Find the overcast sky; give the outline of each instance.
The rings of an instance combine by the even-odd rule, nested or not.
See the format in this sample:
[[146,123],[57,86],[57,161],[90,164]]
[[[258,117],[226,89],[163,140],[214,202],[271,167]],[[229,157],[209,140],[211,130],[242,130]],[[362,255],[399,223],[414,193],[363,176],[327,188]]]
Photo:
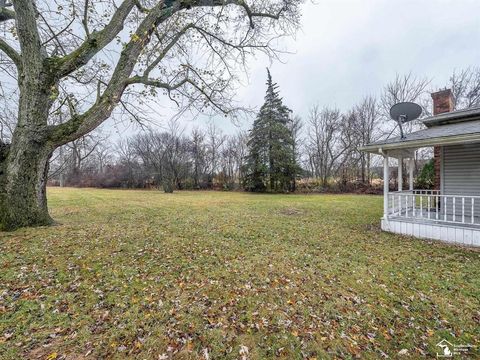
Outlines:
[[[415,75],[432,79],[432,91],[444,86],[453,70],[480,64],[480,0],[474,0],[331,0],[315,0],[304,5],[302,28],[294,39],[285,40],[287,47],[293,54],[283,56],[284,63],[272,63],[271,68],[272,76],[278,84],[285,103],[297,114],[306,117],[309,107],[317,103],[322,106],[335,106],[345,111],[367,94],[378,95],[386,83],[394,78],[396,73],[403,74],[411,72]],[[250,106],[261,106],[265,90],[266,66],[270,66],[268,59],[260,57],[250,63],[250,81],[238,91],[238,99],[244,104]],[[227,133],[235,132],[235,128],[228,119],[220,117],[214,121]],[[184,118],[185,127],[205,126],[205,119],[200,119],[193,123]],[[165,108],[165,114],[157,120],[165,122],[169,112]],[[251,123],[245,122],[241,126],[247,129]]]

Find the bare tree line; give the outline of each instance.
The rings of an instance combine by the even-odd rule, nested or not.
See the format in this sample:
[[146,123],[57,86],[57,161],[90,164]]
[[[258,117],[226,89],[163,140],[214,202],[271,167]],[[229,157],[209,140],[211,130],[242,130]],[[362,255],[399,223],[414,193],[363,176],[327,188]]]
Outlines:
[[[170,192],[176,189],[241,189],[246,155],[248,133],[244,131],[231,135],[226,135],[212,123],[205,129],[196,128],[187,134],[180,126],[178,121],[171,121],[165,131],[156,132],[146,131],[112,145],[100,134],[81,138],[57,150],[52,161],[50,176],[51,183],[60,185],[141,188],[148,187],[158,187]],[[339,109],[315,105],[311,107],[305,120],[295,115],[291,129],[295,143],[295,155],[303,170],[299,180],[302,188],[347,191],[359,186],[369,186],[376,176],[375,167],[379,162],[379,157],[357,150],[364,145],[383,138],[399,135],[395,122],[390,120],[388,112],[393,104],[403,101],[412,101],[420,103],[424,109],[424,116],[431,115],[430,80],[408,74],[403,76],[397,75],[395,79],[386,85],[380,97],[366,96],[349,110],[342,113]],[[480,68],[469,68],[465,70],[453,72],[449,84],[454,94],[456,109],[480,105]],[[431,153],[425,151],[418,154],[417,172]],[[407,131],[413,131],[421,127],[421,122],[409,124]]]
[[242,176],[242,162],[246,154],[246,134],[242,132],[227,136],[216,126],[212,124],[205,130],[196,128],[187,136],[176,121],[171,121],[166,131],[153,131],[143,132],[113,144],[107,144],[101,136],[93,135],[78,140],[59,149],[53,157],[49,179],[52,184],[63,186],[78,186],[144,188],[153,187],[162,189],[166,192],[185,189],[236,189]]

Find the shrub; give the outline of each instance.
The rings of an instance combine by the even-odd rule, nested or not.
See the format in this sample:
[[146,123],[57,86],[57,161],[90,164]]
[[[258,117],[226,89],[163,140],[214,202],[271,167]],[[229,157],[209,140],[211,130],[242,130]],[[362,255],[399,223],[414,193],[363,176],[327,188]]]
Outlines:
[[418,188],[427,189],[431,189],[434,187],[435,179],[434,159],[431,159],[430,161],[425,164],[417,178],[417,186]]

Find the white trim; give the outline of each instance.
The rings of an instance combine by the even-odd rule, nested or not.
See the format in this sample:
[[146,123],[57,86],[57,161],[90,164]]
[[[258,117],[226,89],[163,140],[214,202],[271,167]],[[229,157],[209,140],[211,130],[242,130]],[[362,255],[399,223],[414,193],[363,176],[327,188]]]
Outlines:
[[379,144],[375,144],[369,145],[359,148],[360,151],[375,152],[379,152],[379,149],[387,150],[400,149],[406,149],[436,146],[449,145],[453,145],[476,142],[480,142],[480,133],[474,133],[472,134],[467,134],[450,136],[433,138],[418,140],[408,141],[404,141],[393,143]]
[[387,219],[388,217],[388,207],[389,209],[388,203],[389,183],[389,158],[387,153],[385,151],[384,156],[384,180],[383,178],[384,184],[384,218]]
[[[397,159],[401,157],[406,158],[410,158],[415,156],[415,149],[401,149],[399,150],[388,150],[388,154],[390,158],[395,158]],[[383,154],[380,152],[379,150],[380,154]]]
[[426,239],[437,240],[463,245],[480,247],[480,229],[471,227],[457,226],[451,224],[447,224],[410,222],[408,220],[398,219],[389,219],[387,223],[383,218],[381,224],[382,230],[389,232]]
[[402,191],[403,189],[403,157],[399,157],[398,160],[398,171],[397,169],[398,175],[398,181],[397,179],[398,187],[397,191]]
[[409,159],[409,190],[412,191],[414,190],[414,159],[413,157]]
[[462,122],[466,120],[472,121],[479,117],[480,113],[480,107],[475,107],[466,109],[451,111],[431,116],[421,120],[427,127],[431,127],[435,125],[440,124],[449,120],[448,123]]

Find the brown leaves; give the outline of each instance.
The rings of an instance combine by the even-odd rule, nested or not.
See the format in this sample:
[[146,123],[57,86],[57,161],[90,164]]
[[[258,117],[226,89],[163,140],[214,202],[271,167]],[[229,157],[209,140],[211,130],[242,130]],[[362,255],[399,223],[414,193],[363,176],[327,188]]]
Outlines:
[[239,354],[241,358],[241,360],[247,360],[248,358],[249,353],[249,349],[248,347],[244,345],[240,345],[239,352]]
[[[396,358],[403,347],[409,350],[407,357],[429,356],[440,336],[456,334],[458,341],[476,341],[480,314],[478,310],[480,257],[469,256],[465,250],[451,251],[442,246],[428,247],[421,241],[416,242],[368,230],[366,222],[377,217],[376,211],[382,207],[376,198],[342,196],[342,219],[337,214],[338,197],[255,196],[233,193],[180,193],[167,199],[155,192],[65,190],[54,195],[52,210],[66,225],[17,231],[1,244],[0,275],[0,349],[14,349],[19,358],[43,359],[56,351],[59,360],[73,353],[92,358],[131,357],[171,360],[187,358],[231,359],[294,358],[306,359],[343,358]],[[309,209],[294,216],[277,216],[280,209]],[[63,208],[76,208],[79,216],[62,216]],[[363,210],[362,216],[357,214],[360,205]]]

